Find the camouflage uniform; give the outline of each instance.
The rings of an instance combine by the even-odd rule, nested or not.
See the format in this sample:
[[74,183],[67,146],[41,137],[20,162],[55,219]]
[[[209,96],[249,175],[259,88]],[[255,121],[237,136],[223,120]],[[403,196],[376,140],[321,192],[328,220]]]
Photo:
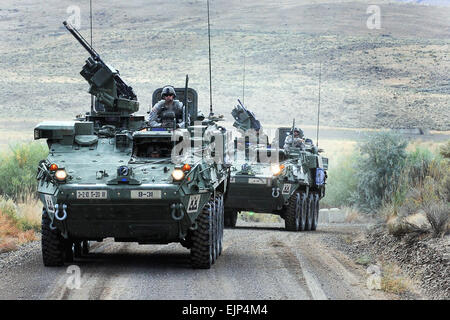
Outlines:
[[299,137],[295,138],[291,135],[290,135],[285,139],[284,149],[291,147],[297,148],[301,148],[304,147],[304,142],[303,138]]
[[285,149],[290,148],[288,147],[300,148],[304,148],[305,146],[303,137],[304,137],[303,131],[301,129],[295,128],[294,132],[299,132],[299,133],[298,137],[294,137],[293,134],[293,133],[286,137],[284,146],[282,147]]
[[176,116],[177,125],[180,127],[184,127],[183,114],[183,110],[184,108],[182,103],[178,100],[174,100],[170,105],[166,105],[166,101],[162,100],[155,104],[151,111],[149,115],[149,119],[148,120],[151,127],[160,127],[162,123],[161,118],[163,111],[173,111]]

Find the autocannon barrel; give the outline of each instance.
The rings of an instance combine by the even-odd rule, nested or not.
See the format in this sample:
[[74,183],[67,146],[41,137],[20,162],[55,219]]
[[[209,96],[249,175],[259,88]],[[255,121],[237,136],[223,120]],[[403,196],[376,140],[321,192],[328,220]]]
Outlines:
[[77,40],[89,53],[95,60],[99,60],[100,59],[99,55],[84,38],[71,24],[64,20],[63,24],[66,28]]

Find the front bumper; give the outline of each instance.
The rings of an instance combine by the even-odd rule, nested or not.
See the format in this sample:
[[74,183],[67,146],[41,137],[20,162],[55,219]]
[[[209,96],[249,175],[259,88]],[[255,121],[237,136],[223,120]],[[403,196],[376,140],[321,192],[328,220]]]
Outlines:
[[[190,195],[183,192],[178,185],[158,184],[134,186],[122,185],[85,185],[70,184],[60,185],[54,195],[40,194],[54,225],[66,236],[75,239],[83,239],[96,240],[108,237],[114,237],[118,241],[135,241],[143,243],[166,243],[179,241],[192,225],[205,204],[210,198],[210,192]],[[59,212],[58,216],[62,216],[60,209],[65,205],[67,217],[62,221],[55,218],[55,204],[58,204]],[[180,221],[173,218],[173,205],[178,205],[184,216]],[[142,192],[147,196],[149,191],[153,191],[157,195],[155,199],[136,198],[137,193]],[[191,197],[198,199],[196,207],[192,205]],[[95,197],[87,199],[79,197],[87,195]],[[175,216],[180,218],[180,210]],[[96,195],[103,198],[95,198]]]

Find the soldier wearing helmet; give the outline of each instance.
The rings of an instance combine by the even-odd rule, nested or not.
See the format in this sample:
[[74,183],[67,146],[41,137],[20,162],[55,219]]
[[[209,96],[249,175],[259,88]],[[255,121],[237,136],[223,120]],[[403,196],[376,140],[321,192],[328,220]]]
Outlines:
[[304,135],[302,130],[298,128],[294,128],[293,133],[288,136],[285,141],[284,147],[282,148],[286,149],[290,147],[297,148],[303,148],[305,145]]
[[166,86],[162,89],[161,96],[162,100],[155,104],[151,110],[149,117],[149,125],[152,127],[166,127],[164,126],[173,127],[173,119],[175,118],[177,128],[178,127],[185,127],[183,116],[184,106],[179,100],[175,100],[176,94],[175,89],[171,86]]

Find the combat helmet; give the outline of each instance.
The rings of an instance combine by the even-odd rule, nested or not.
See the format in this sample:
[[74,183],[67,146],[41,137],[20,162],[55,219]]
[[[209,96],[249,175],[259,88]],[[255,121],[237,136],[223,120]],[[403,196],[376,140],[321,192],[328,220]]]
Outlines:
[[296,127],[295,127],[292,133],[293,135],[295,132],[299,132],[299,136],[302,138],[304,137],[304,133],[303,132],[300,128]]
[[164,99],[165,96],[171,94],[175,97],[176,97],[176,93],[174,88],[171,86],[166,86],[162,89],[161,94],[161,99]]

